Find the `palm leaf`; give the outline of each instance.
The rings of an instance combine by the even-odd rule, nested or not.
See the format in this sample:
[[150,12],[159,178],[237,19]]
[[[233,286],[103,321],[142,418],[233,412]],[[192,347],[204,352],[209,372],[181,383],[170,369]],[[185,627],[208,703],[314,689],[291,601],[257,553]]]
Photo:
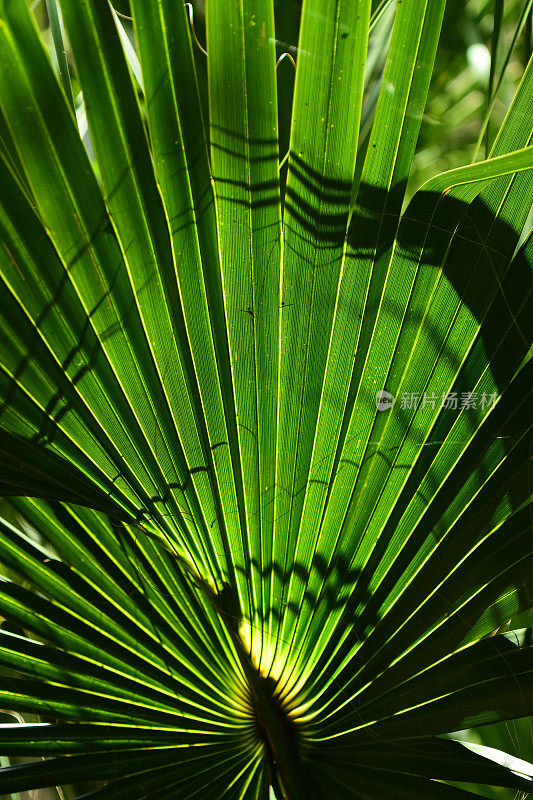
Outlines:
[[[525,228],[533,197],[532,65],[528,66],[487,160],[437,175],[404,202],[444,14],[445,0],[398,3],[368,141],[358,148],[365,88],[365,50],[387,5],[362,2],[304,0],[300,26],[286,185],[279,158],[275,12],[272,0],[208,0],[207,11],[208,119],[198,87],[187,8],[169,0],[131,2],[136,53],[131,50],[107,0],[60,3],[89,126],[94,163],[85,150],[73,112],[66,59],[61,58],[58,80],[24,0],[0,0],[0,261],[2,268],[0,407],[0,487],[10,504],[0,525],[0,557],[9,577],[0,577],[0,662],[3,672],[0,706],[42,720],[0,726],[1,751],[11,762],[0,771],[0,791],[7,795],[48,786],[103,782],[79,797],[301,798],[472,797],[460,784],[494,785],[527,792],[531,775],[439,735],[533,715],[532,639],[530,629],[489,636],[509,617],[531,606],[531,374],[533,238]],[[61,37],[60,18],[52,2],[56,46]]]

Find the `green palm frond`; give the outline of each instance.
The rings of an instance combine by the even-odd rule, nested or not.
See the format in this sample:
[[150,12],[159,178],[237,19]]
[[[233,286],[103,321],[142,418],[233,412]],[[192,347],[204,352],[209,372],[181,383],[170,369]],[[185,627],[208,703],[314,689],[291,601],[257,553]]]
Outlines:
[[[50,786],[74,786],[71,797],[96,798],[330,799],[469,798],[471,784],[528,792],[533,767],[448,734],[533,715],[533,642],[531,628],[501,632],[507,621],[532,606],[531,490],[533,239],[526,226],[533,199],[533,63],[528,65],[487,159],[436,175],[405,200],[445,11],[445,0],[374,4],[367,0],[304,0],[300,19],[288,160],[283,159],[286,88],[277,80],[277,25],[291,27],[272,0],[207,0],[206,16],[208,105],[199,90],[188,10],[180,0],[132,0],[134,49],[107,0],[51,3],[56,71],[25,0],[0,0],[0,344],[0,491],[7,499],[0,527],[0,669],[0,707],[29,719],[0,723],[0,794],[9,795]],[[369,39],[389,40],[386,57],[366,67]],[[74,111],[82,105],[88,121],[90,146],[79,129]],[[61,49],[63,20],[75,63]],[[381,75],[370,91],[371,70]]]

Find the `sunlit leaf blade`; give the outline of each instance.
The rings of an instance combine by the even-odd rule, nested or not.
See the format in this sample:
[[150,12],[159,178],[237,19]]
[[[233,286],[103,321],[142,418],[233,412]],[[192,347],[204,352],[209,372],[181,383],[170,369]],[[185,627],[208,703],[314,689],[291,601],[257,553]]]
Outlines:
[[64,36],[63,35],[60,9],[58,4],[58,0],[45,0],[47,14],[49,19],[60,81],[70,106],[74,110],[74,102],[65,48]]
[[[376,734],[392,739],[446,732],[514,717],[528,716],[532,713],[531,688],[533,681],[533,670],[531,666],[532,644],[531,628],[475,643],[470,648],[456,653],[413,678],[401,687],[400,693],[382,697],[380,702],[362,708],[359,718],[375,719],[376,715],[383,720],[373,726]],[[361,738],[368,739],[368,735],[361,725]]]
[[[488,128],[496,99],[506,70],[517,41],[529,18],[533,10],[533,0],[527,0],[524,6],[514,33],[513,39],[508,49],[503,63],[501,67],[497,83],[490,94],[489,101],[489,106],[482,124],[476,147],[476,154],[479,149]],[[531,62],[531,52],[527,53],[526,61]],[[489,143],[487,134],[487,144]],[[492,60],[491,62],[491,70],[492,68]]]
[[507,625],[513,617],[518,615],[522,612],[533,608],[533,582],[529,580],[520,581],[515,579],[513,586],[505,590],[500,597],[488,606],[469,633],[467,641],[474,641],[488,634],[494,633],[500,628]]
[[[131,403],[145,403],[146,391],[143,387],[142,371],[132,354],[131,337],[143,340],[142,330],[122,257],[97,185],[70,116],[63,103],[23,5],[10,3],[6,15],[12,23],[9,36],[2,37],[3,52],[12,68],[16,60],[13,51],[23,39],[30,56],[24,85],[14,79],[2,97],[7,107],[15,103],[20,107],[21,92],[28,96],[27,119],[14,117],[18,148],[25,158],[25,169],[42,202],[39,210],[64,261],[59,260],[48,243],[51,263],[48,283],[35,283],[41,305],[34,306],[33,320],[49,305],[51,315],[59,315],[60,300],[67,307],[77,301],[70,316],[78,320],[78,330],[71,329],[70,338],[79,343],[79,352],[65,343],[63,351],[55,352],[60,346],[57,324],[53,328],[52,354],[60,363],[70,365],[73,373],[96,385],[93,394],[99,389],[98,366],[102,362],[108,384],[107,395],[112,397],[112,384],[115,383],[115,408],[121,408],[120,396],[126,387]],[[135,469],[137,480],[143,481],[141,463],[126,435],[119,447]],[[35,121],[46,143],[36,159],[30,129]],[[153,414],[148,406],[140,416],[146,426],[152,413],[151,439],[153,436]],[[122,426],[115,423],[112,435],[116,442]],[[120,321],[128,318],[129,342]],[[56,303],[49,303],[61,287],[67,297],[59,295]],[[94,280],[94,264],[101,270],[99,283]],[[113,304],[111,286],[120,299],[116,308]],[[98,417],[103,422],[108,416],[100,405]],[[158,396],[159,420],[165,416]],[[2,72],[7,82],[13,75],[6,70]],[[39,105],[45,96],[47,112]],[[21,277],[13,261],[12,271]],[[78,220],[78,228],[73,228],[72,219]],[[100,388],[100,404],[105,399]],[[20,225],[21,215],[14,220]],[[93,343],[96,336],[98,351]],[[57,132],[57,139],[50,138]]]
[[224,297],[233,386],[242,487],[240,500],[242,542],[233,555],[238,572],[240,604],[253,626],[261,626],[270,604],[268,575],[272,559],[273,500],[276,477],[277,406],[279,350],[281,213],[278,173],[278,145],[275,61],[274,9],[272,0],[239,0],[230,4],[213,0],[207,5],[207,34],[211,160],[216,198]]
[[[101,755],[98,769],[113,777],[145,769],[156,770],[157,763],[174,767],[172,774],[178,779],[176,764],[187,745],[216,743],[217,759],[233,761],[232,776],[239,759],[257,762],[258,758],[245,688],[232,648],[211,608],[191,592],[175,561],[159,546],[137,541],[138,532],[124,528],[119,538],[101,515],[79,508],[58,506],[54,509],[35,502],[18,501],[18,505],[48,544],[46,548],[33,543],[31,537],[3,522],[1,531],[3,560],[15,571],[32,578],[34,586],[47,594],[52,603],[4,579],[0,593],[0,612],[41,636],[47,643],[6,632],[0,632],[1,663],[27,676],[23,679],[5,678],[0,693],[2,707],[45,714],[53,707],[54,716],[68,720],[94,721],[100,725],[60,728],[48,738],[51,753],[77,753],[84,741],[84,755],[62,768],[65,780],[88,780],[87,748]],[[50,761],[2,773],[2,791],[52,785],[61,782]],[[41,726],[34,737],[19,737],[19,745],[6,743],[9,752],[35,752],[34,742],[47,733]],[[135,750],[121,762],[116,750],[131,750]],[[115,723],[129,726],[125,735]],[[150,741],[157,750],[149,753]],[[157,774],[157,786],[164,779]]]
[[[293,575],[291,590],[287,600],[289,608],[301,609],[297,623],[300,628],[293,643],[297,652],[300,647],[300,632],[308,628],[308,618],[302,607],[305,592],[313,596],[319,593],[335,549],[340,520],[333,518],[336,503],[327,501],[339,463],[336,446],[340,449],[346,433],[345,428],[353,401],[350,395],[355,349],[365,302],[368,270],[372,268],[372,259],[360,259],[369,251],[360,245],[355,261],[350,255],[352,246],[349,238],[342,269],[334,279],[331,275],[323,286],[319,283],[326,270],[319,270],[317,287],[322,286],[315,302],[331,311],[325,326],[332,334],[324,336],[324,324],[320,315],[317,327],[328,361],[317,362],[311,373],[312,400],[306,400],[307,416],[302,418],[303,429],[310,440],[312,459],[298,478],[293,490],[295,511],[291,515],[300,526],[298,562],[302,560],[302,572],[308,574],[314,553],[316,565],[309,584]],[[390,177],[381,180],[372,165],[375,155],[368,154],[365,169],[370,170],[375,187],[374,203],[383,202],[395,168],[395,154],[394,135],[400,138],[407,107],[411,115],[424,103],[424,82],[427,90],[431,64],[431,52],[435,49],[439,28],[439,12],[435,3],[428,12],[425,2],[416,8],[400,7],[396,18],[391,48],[406,49],[412,59],[412,67],[424,65],[417,73],[413,88],[415,109],[410,106],[411,81],[404,62],[400,76],[398,62],[391,54],[385,79],[395,86],[394,98],[383,87],[374,125],[379,131],[380,126],[387,128],[386,147],[380,147],[379,169]],[[398,170],[407,170],[417,137],[415,129],[411,138],[402,136],[402,150],[398,154]],[[337,244],[330,226],[321,245],[324,258],[332,259],[337,246],[340,260],[343,236]],[[360,216],[367,237],[379,236],[381,227],[379,220],[373,228]],[[419,37],[425,31],[419,63],[417,51],[408,37]],[[285,624],[288,630],[294,628],[294,615],[288,611]],[[318,348],[314,345],[308,349],[314,359]],[[284,632],[283,638],[292,640],[294,635]],[[326,501],[332,517],[327,520]],[[298,334],[293,334],[290,340],[296,343]],[[397,172],[399,185],[403,176]],[[290,353],[297,345],[290,344]],[[391,222],[393,232],[397,223]]]
[[[362,768],[374,768],[383,773],[418,774],[427,778],[471,782],[476,778],[476,782],[527,790],[530,786],[524,777],[513,774],[491,758],[485,751],[490,749],[440,738],[425,739],[421,738],[402,743],[392,742],[377,749],[372,745],[363,745],[358,747],[348,744],[343,745],[339,743],[330,747],[328,751],[328,760],[358,771]],[[520,764],[521,770],[531,768],[523,762]],[[505,760],[506,754],[500,753],[501,758]]]
[[[496,68],[498,57],[499,44],[503,18],[504,8],[504,4],[503,0],[496,0],[494,6],[494,27],[491,45],[491,56],[489,80],[487,90],[487,104],[490,108],[492,99],[494,92],[494,84]],[[486,133],[486,158],[490,148],[490,139],[489,124],[487,124]]]
[[[29,764],[7,768],[0,773],[0,787],[7,792],[21,790],[25,788],[54,786],[61,780],[86,781],[88,775],[98,775],[105,779],[114,777],[119,772],[129,772],[131,777],[81,797],[107,798],[120,797],[123,791],[136,792],[136,796],[142,797],[146,796],[155,797],[155,793],[162,785],[167,790],[182,791],[185,785],[190,797],[214,796],[235,799],[250,796],[266,798],[265,782],[258,775],[259,757],[236,756],[220,747],[204,749],[197,757],[192,757],[188,751],[178,748],[157,753],[135,752],[120,755],[114,752],[96,756],[87,755],[33,762]],[[214,780],[212,773],[214,763],[218,765],[217,776]]]
[[[471,783],[475,776],[478,783],[509,787],[519,791],[530,789],[530,782],[527,777],[513,773],[476,751],[470,752],[463,744],[453,741],[420,738],[404,743],[394,742],[368,745],[338,744],[326,747],[327,759],[325,770],[329,781],[344,783],[345,791],[341,797],[377,796],[377,792],[384,796],[397,797],[397,786],[401,787],[399,797],[407,796],[424,798],[435,793],[444,798],[472,798],[476,796],[462,788],[461,783]],[[314,778],[320,783],[324,778],[321,770],[314,770]],[[457,788],[442,786],[442,780],[457,782]],[[500,753],[501,759],[505,758],[507,754]]]
[[[494,266],[478,255],[478,278],[469,284],[466,300],[475,313],[482,310],[479,297],[494,297],[491,313],[484,317],[481,331],[467,305],[457,317],[457,292],[464,292],[465,283],[461,273],[469,240],[473,240],[471,249],[483,253],[484,244],[474,245],[484,230],[465,230],[465,238],[459,236],[448,254],[450,237],[462,216],[470,213],[463,200],[460,186],[456,203],[447,186],[443,198],[434,195],[438,215],[431,216],[431,195],[422,193],[412,202],[399,228],[398,242],[391,265],[386,290],[391,301],[382,301],[381,319],[372,346],[376,365],[371,372],[373,383],[363,382],[364,392],[354,404],[351,428],[344,429],[344,450],[332,461],[335,471],[322,526],[324,542],[329,531],[337,532],[337,555],[328,570],[318,546],[315,557],[316,581],[323,584],[321,604],[315,603],[312,615],[302,615],[302,627],[307,638],[298,655],[308,671],[317,638],[330,651],[346,634],[341,622],[365,609],[365,624],[372,625],[382,612],[373,598],[376,582],[368,583],[381,561],[384,569],[415,521],[411,511],[418,507],[420,513],[453,464],[472,435],[471,421],[475,412],[461,414],[455,425],[456,413],[439,413],[443,396],[454,390],[459,398],[471,391],[487,412],[489,395],[496,399],[499,387],[511,378],[526,353],[530,336],[531,269],[520,258],[514,262],[504,292],[498,292],[498,276],[487,282],[485,265],[493,272]],[[460,356],[455,365],[448,354],[456,347],[449,342],[441,352],[436,346],[444,332],[446,303],[451,324],[455,325],[458,347],[466,348],[466,324],[470,325],[476,346],[464,367]],[[518,177],[511,185],[499,183],[500,216],[532,190],[528,173],[522,182]],[[502,270],[509,264],[517,238],[503,221],[499,229],[493,226],[491,234],[502,253]],[[394,413],[376,413],[376,396],[384,387],[398,399]],[[480,203],[477,210],[477,227],[492,224],[493,217]],[[417,292],[407,293],[406,274],[415,276],[418,263]],[[366,454],[361,425],[365,416],[371,423]],[[391,539],[405,506],[408,502],[404,527]],[[487,367],[485,348],[495,360],[493,377]],[[423,389],[431,402],[420,406],[412,416]],[[394,492],[403,485],[402,500],[391,516],[396,498]],[[437,287],[442,300],[437,294],[427,312],[431,286]],[[433,267],[443,258],[449,279]],[[313,473],[312,482],[327,481],[328,474]],[[407,465],[414,464],[418,454],[420,464],[411,478]],[[333,614],[327,591],[334,591],[337,598]],[[432,378],[433,385],[420,383],[425,369]],[[351,642],[354,646],[364,627],[356,626]],[[530,165],[530,151],[523,151],[524,166]],[[509,307],[509,296],[515,300],[518,317]],[[383,583],[383,600],[393,586]],[[421,474],[431,466],[430,477],[423,482]],[[402,333],[395,351],[394,330]],[[343,612],[353,584],[357,589]],[[420,256],[411,246],[416,240],[421,246]],[[435,351],[437,370],[427,355]],[[433,462],[446,470],[436,476]],[[415,221],[424,218],[424,234]],[[480,192],[483,185],[479,182],[471,198]],[[449,483],[449,491],[454,495],[457,484]],[[351,495],[352,512],[345,510]],[[517,101],[528,104],[525,93]],[[307,597],[317,597],[309,587]],[[439,418],[435,428],[429,420]],[[383,378],[375,377],[378,367]],[[451,381],[458,374],[456,387]],[[380,505],[371,511],[377,499]],[[463,495],[457,504],[466,502]],[[344,584],[339,592],[338,580]],[[394,361],[387,367],[393,353]]]
[[[107,2],[98,2],[75,7],[67,3],[65,19],[75,51],[79,54],[77,68],[86,98],[89,127],[96,157],[100,167],[105,199],[125,260],[146,342],[145,358],[153,361],[160,390],[156,431],[164,408],[168,408],[168,429],[162,428],[162,445],[171,455],[170,442],[174,442],[172,449],[182,463],[184,483],[189,482],[201,506],[201,518],[192,522],[206,531],[202,547],[213,578],[220,574],[217,555],[221,545],[216,529],[224,526],[219,512],[207,426],[186,332],[186,325],[176,279],[176,267],[168,223],[158,190],[136,99]],[[91,109],[97,107],[99,112],[93,116]],[[109,94],[101,94],[105,85]],[[219,430],[214,432],[215,439],[221,434]]]
[[[415,520],[408,508],[423,510],[489,409],[488,397],[495,400],[526,354],[530,340],[531,267],[519,256],[511,261],[518,237],[505,220],[515,215],[519,227],[527,212],[524,196],[531,197],[530,171],[521,176],[488,184],[476,206],[465,205],[482,191],[483,183],[469,183],[454,190],[441,184],[440,194],[422,191],[410,204],[401,222],[369,351],[356,352],[355,369],[361,363],[362,376],[354,371],[349,420],[345,417],[341,451],[311,477],[328,500],[321,526],[325,544],[330,531],[335,534],[337,554],[329,570],[319,562],[320,543],[315,556],[318,581],[329,572],[333,585],[341,575],[344,585],[338,596],[337,611],[323,627],[331,610],[324,585],[324,603],[302,618],[308,642],[299,657],[308,665],[317,634],[332,647],[332,631],[344,636],[338,625],[340,612],[351,591],[346,585],[358,584],[350,605],[353,613],[367,603],[374,590],[368,583],[381,558],[385,568]],[[453,392],[459,400],[470,393],[478,400],[477,424],[472,418],[476,412],[458,414],[441,412],[442,398]],[[512,115],[497,141],[521,145],[527,144],[531,133],[522,126],[518,140],[512,128]],[[396,398],[395,412],[376,410],[376,400],[383,388]],[[403,502],[408,503],[404,528],[389,540],[403,512]],[[529,91],[517,95],[517,112],[529,105]],[[530,149],[517,153],[526,168],[530,165]],[[464,263],[472,263],[476,269],[471,276],[464,276]],[[498,225],[485,203],[494,205],[501,220]],[[493,249],[487,252],[484,236],[492,237]],[[487,349],[494,360],[491,372],[487,362]],[[504,291],[499,288],[506,270],[508,275]],[[467,170],[462,174],[466,181],[476,176]],[[395,492],[403,486],[400,506]],[[419,463],[413,475],[409,474],[418,457]],[[468,346],[473,346],[469,359],[465,361]],[[424,481],[421,475],[430,467],[430,473]],[[363,577],[357,577],[368,561]],[[480,167],[478,177],[482,177],[485,167]],[[457,484],[449,484],[452,494]]]
[[185,13],[174,3],[162,3],[157,16],[146,3],[134,4],[134,17],[148,106],[148,121],[153,144],[155,173],[160,188],[171,235],[178,284],[186,329],[198,382],[209,438],[212,462],[217,475],[224,525],[217,521],[208,533],[212,539],[222,527],[216,553],[224,557],[223,571],[235,587],[235,565],[242,548],[240,529],[243,518],[238,498],[242,499],[242,485],[232,388],[230,359],[227,338],[215,208],[208,156]]
[[[272,590],[277,603],[286,603],[285,624],[292,625],[294,597],[301,597],[306,581],[299,568],[307,575],[315,545],[316,533],[305,529],[299,533],[309,475],[314,471],[313,457],[323,459],[319,413],[327,414],[331,403],[330,386],[324,383],[324,372],[332,344],[330,333],[336,312],[338,287],[343,263],[344,243],[355,163],[364,79],[364,55],[368,34],[370,3],[330,2],[326,3],[309,1],[305,5],[300,33],[284,216],[284,248],[283,252],[279,427],[274,558],[278,571]],[[276,628],[282,639],[290,641],[291,635],[278,620]],[[272,640],[265,656],[272,658],[269,652],[276,649]],[[331,448],[331,427],[327,446]]]

